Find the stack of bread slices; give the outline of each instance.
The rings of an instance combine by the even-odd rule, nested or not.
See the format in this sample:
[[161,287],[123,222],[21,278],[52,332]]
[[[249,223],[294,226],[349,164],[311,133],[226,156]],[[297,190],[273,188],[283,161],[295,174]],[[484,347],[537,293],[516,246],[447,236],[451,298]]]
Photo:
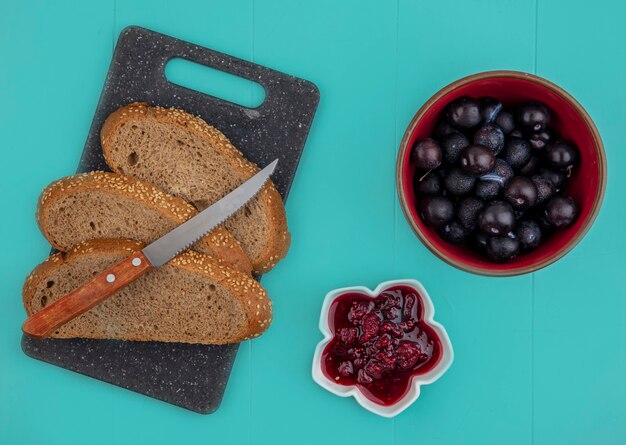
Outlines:
[[[199,118],[180,110],[149,106],[144,103],[133,103],[119,109],[110,115],[101,130],[102,151],[112,172],[92,172],[63,178],[49,185],[41,194],[37,208],[37,221],[44,235],[59,252],[51,256],[27,277],[23,290],[23,301],[28,317],[87,281],[93,276],[168,232],[221,198],[260,170],[239,152],[222,133]],[[267,272],[286,255],[290,240],[282,198],[269,180],[260,192],[222,226],[213,230],[180,255],[162,267],[152,270],[92,309],[59,328],[50,337],[63,338],[103,338],[127,340],[219,344],[237,342],[258,336],[267,329],[272,319],[272,306],[266,292],[251,275]]]

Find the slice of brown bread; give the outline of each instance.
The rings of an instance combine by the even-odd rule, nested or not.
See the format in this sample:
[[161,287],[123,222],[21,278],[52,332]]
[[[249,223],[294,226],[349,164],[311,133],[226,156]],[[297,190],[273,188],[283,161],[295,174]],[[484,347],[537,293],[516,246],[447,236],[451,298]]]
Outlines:
[[[107,163],[116,172],[139,178],[155,184],[169,193],[187,200],[201,210],[215,202],[256,173],[259,167],[245,159],[222,133],[202,120],[181,110],[150,107],[144,103],[133,103],[117,110],[108,117],[101,131],[101,142]],[[286,255],[290,242],[285,211],[281,197],[272,183],[268,182],[257,196],[224,224],[240,242],[251,261],[255,272],[262,273],[269,270]]]
[[[258,336],[268,328],[272,318],[272,306],[265,290],[251,277],[219,263],[207,255],[188,250],[161,267],[151,270],[95,307],[59,328],[52,336],[56,338],[106,338],[126,340],[219,344],[237,342]],[[98,239],[79,244],[69,252],[52,255],[28,276],[23,287],[23,302],[28,317],[88,280],[95,275],[143,247],[142,243],[129,240]]]
[[[36,215],[39,226],[43,234],[56,249],[66,251],[83,241],[96,238],[126,238],[148,243],[153,241],[187,220],[197,214],[197,210],[185,201],[167,194],[151,184],[139,180],[108,172],[91,172],[63,178],[49,185],[40,196]],[[193,247],[197,251],[211,255],[246,273],[251,273],[252,266],[237,240],[224,227],[218,227],[199,240]]]

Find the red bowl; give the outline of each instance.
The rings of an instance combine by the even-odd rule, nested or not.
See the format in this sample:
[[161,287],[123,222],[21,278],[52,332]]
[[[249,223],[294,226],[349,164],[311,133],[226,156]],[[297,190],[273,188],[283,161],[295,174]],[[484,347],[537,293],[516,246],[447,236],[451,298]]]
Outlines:
[[[414,116],[402,139],[397,161],[397,185],[399,197],[405,216],[416,234],[429,250],[446,262],[460,269],[479,274],[493,276],[513,276],[535,271],[549,265],[565,255],[582,239],[596,218],[604,196],[607,172],[606,161],[602,140],[591,118],[579,103],[560,87],[542,78],[526,73],[511,71],[492,71],[472,75],[459,80],[445,87],[429,99]],[[580,150],[581,161],[573,173],[566,190],[567,194],[573,197],[581,213],[573,225],[554,233],[535,250],[518,256],[515,260],[505,264],[495,264],[465,246],[447,243],[432,229],[427,227],[419,217],[413,183],[415,169],[410,160],[411,149],[416,140],[430,136],[439,117],[448,103],[461,96],[481,97],[488,96],[495,97],[507,106],[514,106],[529,100],[536,100],[545,103],[552,111],[551,124],[563,138],[574,142]]]

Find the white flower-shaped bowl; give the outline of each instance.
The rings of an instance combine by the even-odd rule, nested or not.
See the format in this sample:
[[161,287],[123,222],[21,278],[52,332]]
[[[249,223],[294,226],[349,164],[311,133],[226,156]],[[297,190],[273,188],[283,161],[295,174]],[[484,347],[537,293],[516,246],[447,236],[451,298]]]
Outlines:
[[[385,281],[379,284],[373,291],[366,287],[361,286],[341,288],[330,291],[326,296],[322,306],[319,324],[320,330],[324,336],[323,340],[318,343],[314,355],[312,369],[312,374],[314,381],[327,390],[341,397],[353,396],[362,407],[378,415],[389,418],[397,415],[406,409],[419,397],[421,386],[433,383],[443,375],[453,362],[453,349],[445,328],[433,319],[435,311],[433,304],[426,290],[419,281],[411,279]],[[424,374],[412,377],[409,389],[403,398],[392,405],[386,406],[376,403],[369,399],[354,385],[347,386],[338,384],[327,377],[322,370],[322,354],[327,344],[332,340],[333,336],[329,324],[329,310],[334,300],[342,294],[353,292],[358,292],[373,297],[380,295],[385,289],[399,285],[414,288],[421,298],[423,306],[423,314],[422,321],[426,323],[435,331],[439,338],[442,346],[442,353],[439,361],[431,370]]]

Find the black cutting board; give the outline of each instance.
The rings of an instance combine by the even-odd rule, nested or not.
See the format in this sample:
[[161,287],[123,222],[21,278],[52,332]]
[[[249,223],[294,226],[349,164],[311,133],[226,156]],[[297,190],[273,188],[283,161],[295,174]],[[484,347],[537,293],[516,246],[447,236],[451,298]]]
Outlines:
[[[106,117],[116,109],[130,102],[141,101],[166,107],[174,106],[199,116],[226,134],[248,159],[263,167],[276,158],[281,159],[272,178],[285,201],[287,197],[319,100],[319,91],[313,83],[268,68],[143,28],[133,26],[125,29],[120,34],[101,96],[77,171],[108,170],[100,147],[100,130]],[[39,340],[23,335],[21,348],[28,356],[201,413],[212,413],[219,407],[239,344],[217,346],[154,342],[129,342],[113,340],[75,339],[49,339]],[[168,82],[164,73],[166,63],[176,56],[257,82],[265,89],[265,100],[259,107],[251,109]]]

